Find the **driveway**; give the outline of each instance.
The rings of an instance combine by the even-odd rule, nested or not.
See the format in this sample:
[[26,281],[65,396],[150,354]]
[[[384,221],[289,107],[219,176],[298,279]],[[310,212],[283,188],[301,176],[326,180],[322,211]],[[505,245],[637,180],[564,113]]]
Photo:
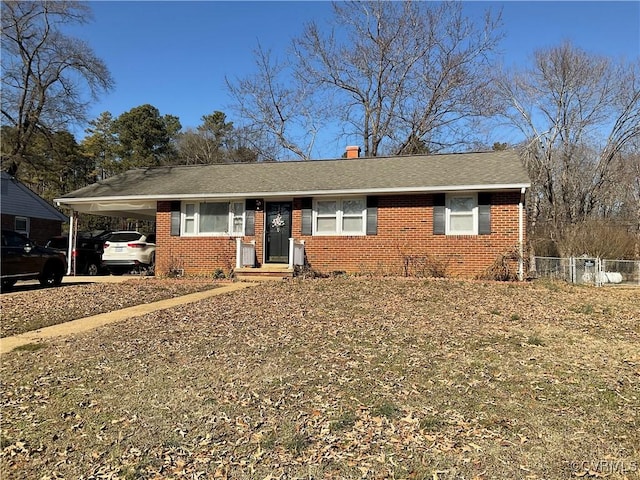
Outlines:
[[69,283],[121,283],[125,281],[129,280],[133,278],[139,278],[139,275],[105,275],[103,276],[99,275],[94,276],[67,276],[63,277],[62,284]]
[[[64,276],[61,284],[64,285],[97,283],[121,283],[134,278],[140,278],[139,276],[129,275],[116,276],[110,275],[103,276]],[[1,293],[4,295],[9,295],[20,292],[49,288],[41,286],[38,280],[29,280],[27,281],[19,281],[10,290]]]

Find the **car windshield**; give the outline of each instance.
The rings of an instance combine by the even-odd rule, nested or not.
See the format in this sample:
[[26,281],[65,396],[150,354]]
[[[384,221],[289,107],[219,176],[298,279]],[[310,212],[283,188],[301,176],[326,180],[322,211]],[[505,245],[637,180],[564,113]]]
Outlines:
[[116,242],[125,242],[136,241],[141,238],[141,234],[134,232],[118,232],[120,233],[115,233],[110,236],[107,241],[111,243]]

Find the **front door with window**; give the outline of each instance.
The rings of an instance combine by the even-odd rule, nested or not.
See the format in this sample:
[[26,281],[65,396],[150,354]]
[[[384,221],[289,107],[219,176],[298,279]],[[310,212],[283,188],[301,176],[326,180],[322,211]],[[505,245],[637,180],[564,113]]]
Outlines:
[[291,235],[291,218],[292,202],[270,202],[266,204],[265,249],[265,261],[268,263],[289,263],[289,239]]

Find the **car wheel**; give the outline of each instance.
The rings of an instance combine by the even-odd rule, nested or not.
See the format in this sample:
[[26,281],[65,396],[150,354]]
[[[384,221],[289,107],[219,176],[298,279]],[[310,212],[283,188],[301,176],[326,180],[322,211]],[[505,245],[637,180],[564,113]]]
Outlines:
[[2,280],[1,284],[2,290],[8,290],[12,288],[15,285],[16,281],[17,280],[9,279],[4,279],[6,280]]
[[86,274],[90,276],[94,276],[98,275],[99,271],[99,266],[94,263],[89,263],[86,269]]
[[61,284],[64,273],[63,269],[59,266],[55,265],[46,265],[44,271],[39,279],[40,285],[48,287],[53,286],[57,286]]

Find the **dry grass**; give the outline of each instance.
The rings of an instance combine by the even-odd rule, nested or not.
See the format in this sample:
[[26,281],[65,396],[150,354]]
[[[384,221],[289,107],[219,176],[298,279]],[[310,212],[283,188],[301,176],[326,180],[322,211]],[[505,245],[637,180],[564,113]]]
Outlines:
[[65,284],[54,289],[46,289],[40,288],[0,295],[0,305],[2,309],[2,321],[0,325],[0,337],[10,336],[85,317],[128,307],[184,295],[217,287],[211,280],[201,279],[160,279],[147,277],[129,280],[123,283],[111,284],[105,283],[83,284]]
[[157,313],[47,344],[44,348],[15,352],[2,356],[2,479],[63,478],[72,479],[125,478],[288,478],[557,479],[610,474],[609,479],[638,478],[640,438],[640,325],[637,302],[638,290],[579,288],[553,284],[520,285],[472,282],[408,280],[330,279],[267,284]]

